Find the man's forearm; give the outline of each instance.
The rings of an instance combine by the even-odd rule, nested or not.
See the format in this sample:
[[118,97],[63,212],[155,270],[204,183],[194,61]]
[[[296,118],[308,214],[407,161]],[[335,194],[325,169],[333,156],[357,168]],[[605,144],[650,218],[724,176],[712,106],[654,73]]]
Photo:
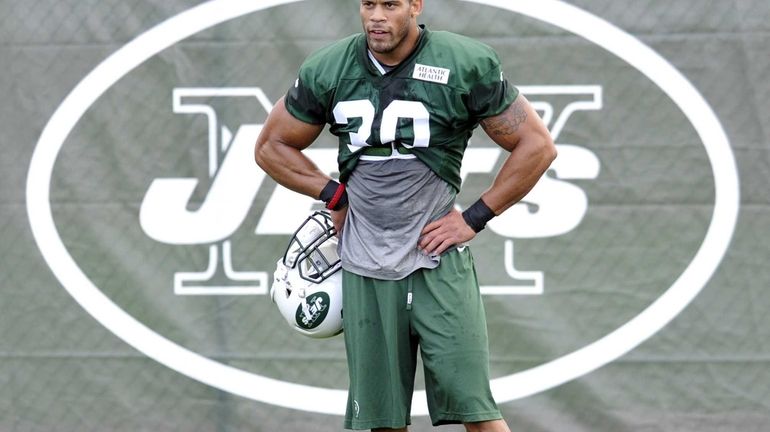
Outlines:
[[483,193],[481,198],[484,202],[494,213],[498,215],[523,198],[535,185],[548,168],[556,156],[556,151],[549,137],[541,135],[535,135],[522,138],[510,154],[496,176],[491,187]]
[[321,191],[331,178],[319,170],[317,166],[300,151],[294,148],[278,143],[268,143],[259,144],[255,153],[255,159],[258,165],[272,178],[278,183],[285,187],[299,193],[318,199]]

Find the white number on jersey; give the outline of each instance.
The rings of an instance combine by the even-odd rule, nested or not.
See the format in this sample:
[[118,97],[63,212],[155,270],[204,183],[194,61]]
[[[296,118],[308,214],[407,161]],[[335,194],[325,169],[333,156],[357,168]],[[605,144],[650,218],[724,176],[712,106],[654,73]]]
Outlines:
[[[403,144],[407,148],[420,147],[428,147],[430,142],[429,112],[421,102],[413,101],[393,100],[383,112],[379,138],[384,145],[395,141],[399,118],[413,119],[414,141],[411,145]],[[350,118],[362,118],[362,124],[356,132],[349,133],[350,141],[348,145],[349,150],[354,152],[371,145],[366,142],[370,137],[375,114],[375,106],[368,99],[338,102],[333,111],[336,123],[347,124]],[[393,156],[399,155],[394,149]]]

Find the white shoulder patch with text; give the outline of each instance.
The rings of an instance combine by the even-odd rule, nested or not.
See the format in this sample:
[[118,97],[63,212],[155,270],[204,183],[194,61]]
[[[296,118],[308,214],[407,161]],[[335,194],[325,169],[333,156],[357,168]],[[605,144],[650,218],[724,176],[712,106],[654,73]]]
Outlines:
[[412,78],[420,80],[444,84],[448,83],[450,71],[449,69],[419,64],[416,64],[413,72]]

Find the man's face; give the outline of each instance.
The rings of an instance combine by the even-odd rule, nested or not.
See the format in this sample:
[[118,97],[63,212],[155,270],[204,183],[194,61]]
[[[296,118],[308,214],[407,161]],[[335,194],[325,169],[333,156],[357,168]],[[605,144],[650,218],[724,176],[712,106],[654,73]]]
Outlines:
[[416,5],[422,0],[362,0],[360,6],[360,13],[369,48],[376,53],[386,55],[394,53],[401,45],[412,28],[412,21],[419,11]]

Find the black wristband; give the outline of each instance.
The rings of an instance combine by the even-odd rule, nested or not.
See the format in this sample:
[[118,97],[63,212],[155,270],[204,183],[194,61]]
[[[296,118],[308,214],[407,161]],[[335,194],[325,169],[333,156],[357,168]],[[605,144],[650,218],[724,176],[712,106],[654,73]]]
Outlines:
[[339,183],[334,180],[330,180],[320,193],[319,198],[326,204],[326,208],[330,210],[339,210],[345,207],[348,203],[347,194],[344,184]]
[[482,199],[478,199],[475,203],[463,212],[462,215],[466,223],[477,233],[484,229],[487,222],[495,216],[494,212],[484,203]]

